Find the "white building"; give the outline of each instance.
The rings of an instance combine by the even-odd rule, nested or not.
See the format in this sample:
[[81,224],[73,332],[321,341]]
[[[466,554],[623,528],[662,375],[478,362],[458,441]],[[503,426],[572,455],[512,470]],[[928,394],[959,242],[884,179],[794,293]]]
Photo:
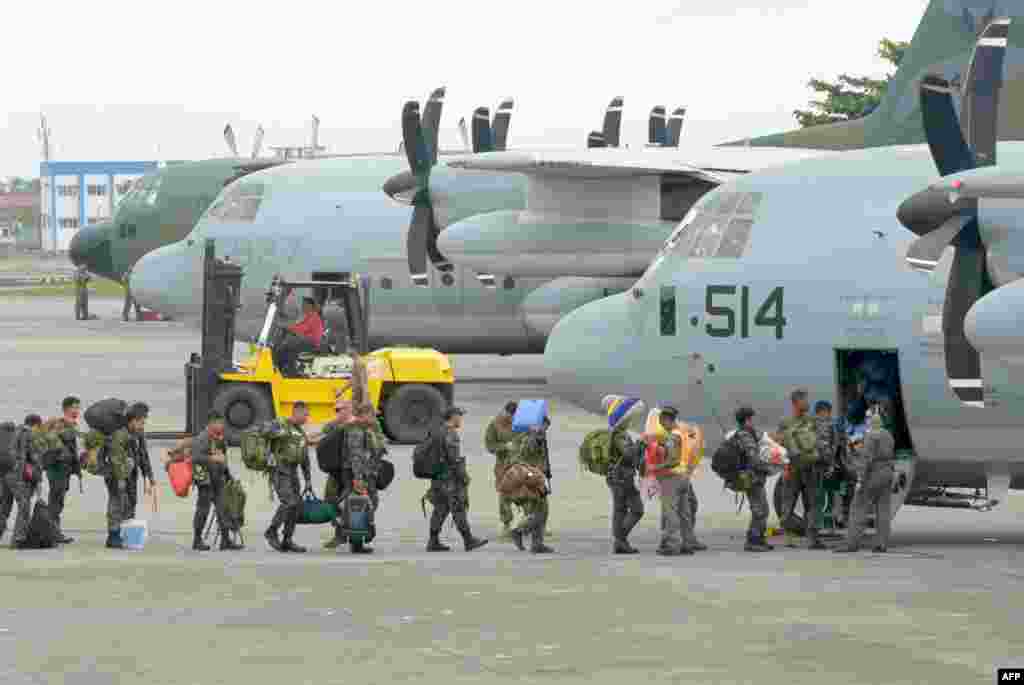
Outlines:
[[42,250],[49,252],[65,252],[80,227],[110,218],[121,196],[127,193],[135,180],[157,168],[156,161],[121,161],[99,162],[50,161],[40,163],[41,222]]

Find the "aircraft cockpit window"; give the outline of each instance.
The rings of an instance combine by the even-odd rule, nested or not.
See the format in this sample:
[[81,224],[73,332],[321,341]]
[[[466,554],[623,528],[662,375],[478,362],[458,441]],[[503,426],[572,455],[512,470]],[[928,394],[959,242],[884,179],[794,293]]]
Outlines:
[[239,183],[224,191],[220,198],[208,209],[207,218],[212,221],[229,222],[254,222],[262,202],[264,191],[264,183],[251,182]]
[[710,199],[705,206],[700,208],[699,217],[691,227],[688,256],[692,258],[737,258],[741,256],[749,243],[758,208],[762,199],[762,193],[727,193]]
[[140,191],[140,198],[142,203],[150,207],[155,206],[159,193],[162,182],[162,177],[156,177],[145,184]]

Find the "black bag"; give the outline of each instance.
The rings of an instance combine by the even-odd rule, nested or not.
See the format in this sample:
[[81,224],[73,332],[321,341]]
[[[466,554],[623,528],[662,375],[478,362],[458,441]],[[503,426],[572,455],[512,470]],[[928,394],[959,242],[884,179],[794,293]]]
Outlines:
[[347,442],[344,438],[347,433],[343,430],[338,430],[330,433],[316,446],[316,453],[318,466],[325,474],[340,474],[348,465]]
[[413,472],[415,477],[422,479],[434,479],[441,472],[441,448],[439,435],[430,434],[413,449]]
[[57,547],[57,529],[51,517],[48,505],[38,499],[35,504],[26,537],[26,547],[33,549],[45,549]]
[[90,406],[84,413],[84,419],[90,428],[108,436],[126,426],[125,414],[129,405],[125,401],[117,399],[105,399]]
[[383,491],[391,484],[395,476],[395,467],[389,460],[380,459],[377,475],[377,480],[376,487],[378,491]]
[[0,423],[0,475],[5,474],[13,469],[16,457],[16,453],[18,448],[18,426],[12,422]]
[[746,456],[739,442],[738,431],[729,438],[723,441],[712,456],[712,470],[720,477],[727,481],[735,480],[738,473],[747,467],[747,461]]

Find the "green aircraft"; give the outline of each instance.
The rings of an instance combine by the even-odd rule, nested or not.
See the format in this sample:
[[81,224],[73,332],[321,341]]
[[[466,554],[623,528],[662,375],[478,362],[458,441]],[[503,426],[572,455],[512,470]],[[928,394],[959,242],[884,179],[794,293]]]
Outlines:
[[[550,335],[544,357],[551,387],[557,394],[597,413],[606,393],[635,395],[653,404],[677,406],[687,421],[733,429],[732,412],[741,404],[754,407],[760,426],[772,430],[789,411],[789,390],[803,386],[816,399],[832,399],[837,413],[859,424],[869,403],[883,407],[897,442],[898,457],[891,511],[907,505],[985,509],[1005,501],[1008,489],[1024,489],[1024,468],[1018,454],[1024,397],[1013,357],[1021,352],[1019,277],[1024,274],[1023,205],[999,198],[1023,196],[1024,143],[998,144],[999,169],[977,168],[995,163],[997,118],[1010,21],[1024,17],[1023,8],[991,23],[980,38],[966,82],[966,116],[956,117],[950,82],[936,75],[923,78],[919,94],[929,146],[898,146],[824,156],[737,178],[702,197],[666,242],[656,259],[629,291],[583,306],[560,321]],[[984,359],[970,340],[990,344]],[[972,144],[964,143],[961,122]]]

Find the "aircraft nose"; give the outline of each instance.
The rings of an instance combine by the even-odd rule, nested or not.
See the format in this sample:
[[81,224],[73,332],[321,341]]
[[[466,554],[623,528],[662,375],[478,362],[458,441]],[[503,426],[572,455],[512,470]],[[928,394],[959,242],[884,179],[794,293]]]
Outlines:
[[606,394],[628,394],[643,397],[643,389],[639,384],[634,352],[640,340],[634,338],[628,310],[630,293],[622,293],[590,303],[571,312],[556,324],[547,340],[544,356],[548,385],[557,395],[591,412],[602,413],[601,400]]
[[198,289],[201,307],[201,278],[197,285],[198,271],[197,267],[185,252],[176,244],[171,244],[145,254],[135,265],[129,276],[129,285],[132,295],[140,306],[168,315],[186,316],[190,313],[183,308],[182,303],[188,304],[194,301],[194,292]]
[[109,233],[113,226],[110,222],[90,225],[80,229],[73,238],[69,246],[69,256],[73,264],[77,267],[83,267],[92,273],[113,278],[117,278],[113,273],[113,263]]

